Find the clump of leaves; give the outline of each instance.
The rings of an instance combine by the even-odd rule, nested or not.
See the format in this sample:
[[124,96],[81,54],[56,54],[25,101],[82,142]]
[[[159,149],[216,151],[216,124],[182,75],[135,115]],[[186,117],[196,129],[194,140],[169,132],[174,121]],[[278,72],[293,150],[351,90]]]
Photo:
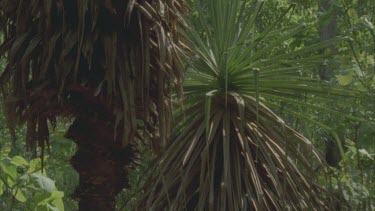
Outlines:
[[63,201],[64,193],[56,189],[54,181],[49,178],[46,174],[41,172],[41,162],[40,158],[34,159],[28,162],[21,156],[16,156],[12,158],[4,158],[0,160],[1,173],[0,174],[0,194],[1,198],[0,203],[0,208],[3,203],[8,207],[2,207],[10,209],[18,207],[25,209],[29,209],[34,211],[45,210],[53,210],[64,211],[64,206]]
[[351,210],[372,210],[375,208],[372,199],[375,195],[374,186],[375,158],[375,153],[359,147],[356,143],[348,139],[346,141],[346,150],[345,155],[340,163],[341,169],[330,168],[330,172],[332,176],[329,181],[328,186],[334,192],[342,197],[344,202],[346,200]]

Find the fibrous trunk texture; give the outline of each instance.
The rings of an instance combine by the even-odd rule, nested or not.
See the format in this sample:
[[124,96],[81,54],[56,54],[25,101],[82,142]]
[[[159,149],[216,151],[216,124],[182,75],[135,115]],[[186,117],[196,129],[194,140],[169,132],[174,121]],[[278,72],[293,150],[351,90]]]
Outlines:
[[[82,113],[75,120],[66,133],[66,137],[73,140],[77,146],[77,151],[71,160],[71,164],[79,174],[79,184],[74,195],[79,201],[79,209],[83,211],[110,211],[115,209],[115,199],[118,193],[124,188],[129,187],[128,176],[128,169],[135,157],[135,150],[134,146],[130,144],[123,146],[121,141],[122,135],[121,131],[116,133],[114,120],[111,117],[110,113],[101,107],[101,109],[95,109],[91,112],[83,112],[83,107],[78,109]],[[100,108],[93,105],[89,108]],[[80,104],[85,106],[85,103]]]
[[113,142],[114,135],[113,128],[108,126],[108,123],[92,118],[86,118],[78,117],[70,127],[65,137],[73,140],[77,145],[78,150],[71,160],[71,164],[79,174],[79,178],[80,182],[74,194],[79,201],[79,209],[83,211],[110,211],[115,209],[115,199],[117,194],[124,188],[128,187],[128,167],[131,163],[134,157],[134,150],[132,145],[128,145],[123,148],[119,142]]

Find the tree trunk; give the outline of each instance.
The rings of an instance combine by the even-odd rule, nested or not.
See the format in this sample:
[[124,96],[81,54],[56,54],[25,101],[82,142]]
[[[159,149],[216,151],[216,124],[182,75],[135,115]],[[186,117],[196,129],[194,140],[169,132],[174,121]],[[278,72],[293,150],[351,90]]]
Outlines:
[[[319,25],[320,41],[326,41],[336,37],[337,35],[337,13],[331,0],[319,0],[319,10],[323,15],[319,21]],[[326,156],[326,160],[329,165],[333,167],[339,167],[339,162],[341,161],[341,157],[339,149],[337,143],[335,139],[332,135],[328,135],[325,140]],[[319,71],[319,76],[321,80],[325,81],[329,81],[335,76],[328,62],[328,64],[322,65]],[[333,45],[326,49],[330,52],[336,52],[336,47]],[[326,54],[326,52],[322,52],[322,54]]]
[[[330,0],[320,0],[319,3],[319,11],[323,14],[319,21],[319,27],[320,41],[326,41],[336,37],[337,35],[337,14],[332,1]],[[321,80],[330,81],[334,75],[333,71],[332,70],[329,65],[325,64],[323,65],[322,65],[319,71],[319,75]],[[332,44],[327,50],[331,51],[332,52],[336,52],[336,47]],[[322,52],[323,55],[327,52]]]
[[79,185],[74,195],[79,201],[79,210],[86,211],[110,211],[115,210],[115,199],[118,193],[124,188],[128,187],[129,185],[127,168],[133,160],[135,155],[133,147],[130,144],[125,147],[121,147],[121,143],[114,139],[114,127],[106,122],[93,118],[78,117],[70,127],[67,132],[66,137],[73,140],[77,145],[78,150],[71,160],[71,164],[79,174]]
[[[79,210],[84,211],[111,211],[115,210],[115,200],[118,193],[129,186],[128,173],[129,168],[136,156],[136,152],[135,148],[131,143],[125,146],[122,145],[123,131],[115,129],[115,118],[110,109],[105,106],[104,100],[100,100],[88,92],[81,91],[75,91],[69,94],[70,102],[76,112],[76,119],[69,128],[66,134],[66,138],[72,139],[77,145],[77,152],[71,159],[71,164],[79,174],[79,184],[73,196],[79,201]],[[118,128],[123,128],[123,123],[120,123]]]

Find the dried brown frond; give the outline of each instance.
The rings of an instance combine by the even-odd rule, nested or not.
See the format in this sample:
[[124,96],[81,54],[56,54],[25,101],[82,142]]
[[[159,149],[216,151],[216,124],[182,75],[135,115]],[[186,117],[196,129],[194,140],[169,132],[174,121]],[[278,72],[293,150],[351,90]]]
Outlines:
[[137,120],[143,120],[146,127],[144,131],[154,140],[160,140],[164,144],[169,133],[170,112],[171,106],[169,102],[171,90],[177,88],[177,93],[181,93],[181,84],[183,73],[179,52],[180,46],[178,28],[183,22],[181,15],[186,9],[184,0],[130,0],[126,1],[114,0],[103,1],[87,0],[78,1],[72,0],[43,1],[39,0],[28,1],[18,0],[0,0],[0,14],[1,32],[5,36],[0,46],[0,55],[8,61],[6,67],[0,78],[0,84],[6,89],[3,93],[14,106],[7,112],[20,123],[29,122],[28,146],[35,144],[34,133],[41,137],[39,144],[42,148],[48,139],[47,121],[61,115],[75,117],[82,111],[80,103],[70,100],[72,93],[81,92],[93,101],[87,107],[103,104],[112,110],[117,122],[116,129],[124,132],[123,145],[134,139],[137,128]]
[[173,142],[165,153],[157,159],[157,164],[149,171],[148,179],[139,195],[140,199],[136,205],[137,210],[266,210],[329,210],[329,197],[326,192],[317,182],[316,168],[325,164],[314,147],[307,139],[289,127],[276,115],[265,106],[260,103],[258,113],[256,99],[250,96],[231,93],[228,97],[228,102],[225,106],[225,98],[213,98],[211,113],[208,121],[204,110],[205,106],[204,100],[191,107],[187,119],[181,118],[180,127],[172,137]]

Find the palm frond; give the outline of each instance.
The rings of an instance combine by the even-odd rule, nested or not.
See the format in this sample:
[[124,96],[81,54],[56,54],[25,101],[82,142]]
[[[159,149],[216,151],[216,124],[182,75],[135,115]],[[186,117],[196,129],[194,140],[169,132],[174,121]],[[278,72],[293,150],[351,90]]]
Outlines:
[[[319,122],[309,115],[296,112],[293,108],[299,106],[346,117],[358,121],[368,121],[339,111],[350,106],[344,101],[337,101],[334,97],[343,96],[354,99],[366,95],[354,91],[328,85],[308,73],[321,65],[324,57],[318,52],[333,43],[345,39],[339,38],[302,47],[279,55],[277,48],[303,30],[305,26],[301,25],[289,27],[281,31],[274,29],[291,7],[269,27],[261,32],[257,31],[255,21],[262,7],[263,1],[219,0],[209,0],[206,7],[199,5],[200,29],[205,30],[203,37],[192,29],[190,38],[195,45],[194,51],[196,55],[191,58],[184,82],[184,109],[176,112],[176,125],[171,137],[171,144],[165,153],[157,159],[157,165],[151,169],[137,205],[138,210],[150,209],[155,210],[169,209],[174,210],[330,210],[331,198],[318,182],[317,173],[326,166],[317,149],[302,135],[288,126],[283,120],[269,108],[279,108],[283,104],[289,105],[290,109],[283,109],[283,112],[330,130],[330,127]],[[334,104],[338,109],[325,108],[322,103]]]
[[3,88],[3,95],[8,97],[6,102],[11,105],[10,115],[20,123],[28,122],[29,134],[38,134],[39,143],[48,142],[46,130],[42,129],[37,125],[47,125],[47,120],[52,120],[57,116],[68,116],[87,115],[93,115],[72,100],[74,94],[85,95],[92,99],[92,103],[101,104],[115,111],[116,129],[124,132],[123,145],[134,139],[137,132],[137,120],[143,120],[145,127],[144,132],[153,140],[161,140],[164,144],[169,132],[170,112],[171,108],[170,99],[171,90],[176,88],[177,93],[181,93],[183,70],[180,58],[180,42],[178,28],[184,22],[180,15],[187,10],[183,0],[162,1],[148,0],[143,1],[135,0],[126,1],[112,0],[101,1],[87,0],[80,1],[64,0],[46,2],[42,1],[0,0],[0,12],[1,32],[5,35],[0,47],[0,55],[7,60],[7,67],[0,77],[0,83]]
[[298,210],[312,208],[316,210],[328,210],[328,197],[323,189],[317,184],[314,172],[324,163],[311,143],[301,135],[289,127],[275,114],[264,105],[259,102],[259,113],[257,112],[256,99],[248,95],[241,96],[236,93],[229,93],[227,108],[226,110],[225,99],[221,96],[214,96],[212,100],[211,114],[208,121],[208,132],[206,132],[205,111],[205,99],[193,107],[195,112],[186,119],[186,123],[182,124],[180,132],[173,139],[173,143],[159,160],[158,164],[152,171],[157,174],[151,174],[147,187],[140,204],[139,210],[148,209],[158,210],[168,208],[172,210],[280,210],[289,209]]

